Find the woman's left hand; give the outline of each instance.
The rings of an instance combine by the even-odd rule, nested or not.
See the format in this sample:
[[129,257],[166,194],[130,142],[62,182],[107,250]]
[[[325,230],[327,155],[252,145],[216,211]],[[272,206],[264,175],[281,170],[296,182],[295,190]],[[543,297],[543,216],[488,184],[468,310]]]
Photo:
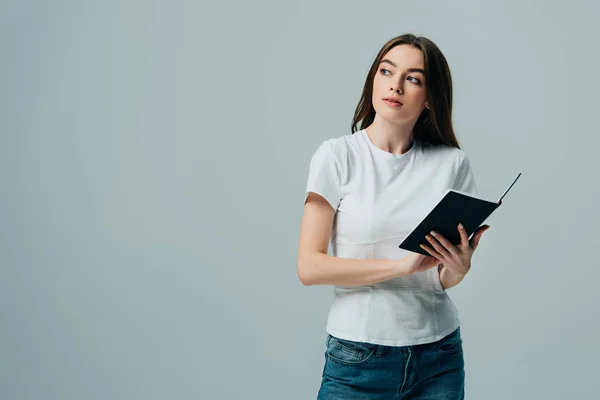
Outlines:
[[471,261],[472,255],[478,245],[483,232],[491,226],[487,225],[481,226],[475,231],[471,240],[469,242],[468,235],[460,223],[458,228],[461,239],[461,243],[455,246],[440,234],[434,231],[431,232],[430,235],[425,235],[427,240],[433,248],[426,245],[421,245],[429,254],[442,262],[444,267],[447,268],[450,273],[456,277],[463,277],[469,272],[471,265]]

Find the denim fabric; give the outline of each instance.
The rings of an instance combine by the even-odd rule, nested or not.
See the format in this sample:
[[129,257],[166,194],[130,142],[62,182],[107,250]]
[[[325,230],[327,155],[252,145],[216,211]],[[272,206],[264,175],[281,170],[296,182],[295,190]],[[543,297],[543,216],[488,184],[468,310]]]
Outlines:
[[429,400],[453,400],[464,399],[464,363],[460,327],[453,332],[436,342],[411,346],[387,346],[353,341],[341,339],[328,334],[326,342],[325,361],[320,389],[318,393],[318,400],[406,400],[410,399]]

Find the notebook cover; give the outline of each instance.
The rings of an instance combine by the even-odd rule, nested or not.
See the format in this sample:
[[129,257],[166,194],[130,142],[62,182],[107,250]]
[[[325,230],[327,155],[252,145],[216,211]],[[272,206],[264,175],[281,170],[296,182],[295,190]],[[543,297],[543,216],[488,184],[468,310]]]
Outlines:
[[425,235],[430,233],[432,230],[438,232],[452,243],[457,246],[461,240],[458,228],[459,221],[463,224],[469,237],[496,209],[500,206],[501,202],[492,202],[478,198],[475,198],[459,192],[453,191],[449,191],[438,203],[434,208],[408,235],[399,246],[400,248],[425,255],[431,255],[419,246],[421,243],[431,247],[430,243],[425,239]]

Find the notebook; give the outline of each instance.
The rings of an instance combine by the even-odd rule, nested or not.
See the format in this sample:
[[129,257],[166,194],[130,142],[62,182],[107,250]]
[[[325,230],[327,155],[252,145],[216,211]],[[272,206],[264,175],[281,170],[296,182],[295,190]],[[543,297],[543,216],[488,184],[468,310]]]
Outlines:
[[420,244],[424,244],[431,248],[431,244],[424,237],[432,231],[436,231],[455,245],[460,244],[461,239],[458,227],[459,222],[463,224],[469,237],[502,203],[503,198],[522,174],[519,173],[497,202],[474,194],[451,189],[447,190],[441,199],[416,227],[412,230],[398,247],[406,250],[430,256],[428,252],[420,247]]

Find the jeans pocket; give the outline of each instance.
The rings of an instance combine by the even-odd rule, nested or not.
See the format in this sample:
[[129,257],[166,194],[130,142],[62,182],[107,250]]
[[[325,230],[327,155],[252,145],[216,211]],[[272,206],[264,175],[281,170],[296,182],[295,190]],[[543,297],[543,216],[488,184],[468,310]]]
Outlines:
[[365,363],[369,361],[375,352],[376,349],[376,345],[363,342],[359,342],[338,338],[330,335],[327,344],[326,354],[327,358],[338,363],[349,365],[357,365]]
[[457,328],[455,331],[443,338],[436,342],[434,347],[439,353],[444,354],[454,354],[462,352],[462,339],[460,333],[460,328]]

